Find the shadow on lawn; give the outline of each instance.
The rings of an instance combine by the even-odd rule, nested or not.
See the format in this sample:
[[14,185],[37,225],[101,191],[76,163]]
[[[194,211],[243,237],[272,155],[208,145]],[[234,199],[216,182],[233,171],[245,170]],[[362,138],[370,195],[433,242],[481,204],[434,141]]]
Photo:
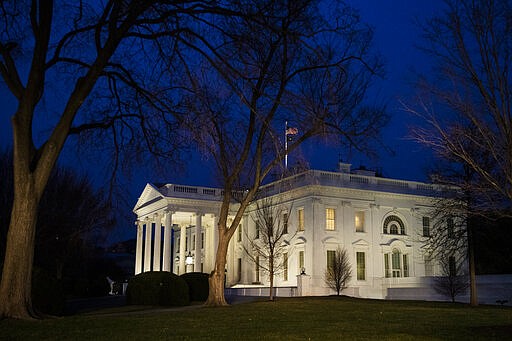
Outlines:
[[477,337],[488,338],[503,340],[510,340],[512,337],[512,324],[507,325],[487,326],[470,327],[470,329],[473,335]]

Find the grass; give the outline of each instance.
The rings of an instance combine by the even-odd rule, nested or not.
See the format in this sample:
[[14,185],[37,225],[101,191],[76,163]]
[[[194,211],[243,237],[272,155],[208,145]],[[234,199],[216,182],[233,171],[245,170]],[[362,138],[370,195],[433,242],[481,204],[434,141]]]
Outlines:
[[128,307],[99,311],[94,314],[81,315],[37,321],[0,320],[0,340],[19,339],[113,340],[153,339],[194,340],[198,339],[225,340],[364,340],[372,339],[393,340],[495,339],[500,340],[512,339],[512,311],[511,307],[483,306],[473,308],[466,305],[432,302],[366,300],[343,297],[313,297],[309,298],[280,298],[275,302],[261,301],[218,308],[206,308],[200,307],[172,310],[143,310],[139,308]]

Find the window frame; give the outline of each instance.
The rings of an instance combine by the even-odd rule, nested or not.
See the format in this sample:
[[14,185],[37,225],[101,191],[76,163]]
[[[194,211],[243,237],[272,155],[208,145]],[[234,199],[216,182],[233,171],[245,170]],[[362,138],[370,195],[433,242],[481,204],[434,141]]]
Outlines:
[[[365,211],[363,210],[359,210],[354,212],[354,220],[355,232],[359,232],[360,233],[365,232]],[[359,221],[359,225],[358,223]]]
[[[398,216],[396,215],[390,215],[385,218],[383,223],[382,226],[382,233],[384,234],[397,235],[407,235],[404,221]],[[391,227],[396,225],[396,229],[397,233],[391,232]]]
[[298,232],[302,232],[305,231],[305,217],[304,208],[302,207],[297,209],[297,223],[298,221],[297,230]]
[[288,252],[284,252],[283,255],[283,281],[288,281],[288,260],[289,262],[288,256]]
[[365,257],[366,259],[366,253],[361,251],[356,251],[356,279],[359,281],[365,281],[366,279],[366,262]]
[[429,237],[431,236],[430,231],[430,217],[426,216],[423,216],[422,219],[423,233],[423,237]]
[[336,229],[336,212],[335,208],[330,207],[326,207],[328,208],[325,208],[325,230],[328,231],[335,231]]

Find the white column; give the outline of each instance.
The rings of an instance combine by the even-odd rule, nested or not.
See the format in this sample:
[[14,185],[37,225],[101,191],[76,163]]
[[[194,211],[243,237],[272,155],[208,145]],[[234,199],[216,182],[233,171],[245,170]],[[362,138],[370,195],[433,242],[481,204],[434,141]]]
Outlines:
[[202,253],[201,248],[201,242],[202,220],[202,214],[203,213],[200,212],[196,213],[196,220],[195,235],[196,233],[195,242],[195,247],[194,268],[194,272],[201,272],[201,258]]
[[153,271],[161,271],[161,234],[162,226],[161,219],[162,219],[161,215],[157,214],[154,215],[155,222],[154,243],[153,264]]
[[173,261],[171,258],[171,246],[173,241],[171,241],[172,218],[173,211],[166,211],[165,216],[164,234],[163,257],[163,266],[162,271],[171,271],[171,262]]
[[212,230],[213,236],[213,245],[212,250],[213,254],[212,261],[212,270],[216,269],[215,268],[216,257],[218,248],[219,237],[219,233],[218,226],[219,220],[218,215],[215,215],[214,217],[213,232]]
[[152,232],[152,222],[148,217],[145,223],[146,227],[145,240],[144,246],[145,244],[144,267],[144,272],[152,271],[151,270],[151,258],[152,252],[151,248]]
[[136,228],[136,249],[135,270],[135,275],[141,273],[142,269],[142,260],[143,254],[142,256],[143,240],[143,225],[141,221],[137,221],[135,222]]
[[186,265],[185,261],[186,253],[185,248],[186,250],[186,227],[187,226],[183,225],[180,228],[180,243],[179,264],[179,274],[187,273],[186,272]]

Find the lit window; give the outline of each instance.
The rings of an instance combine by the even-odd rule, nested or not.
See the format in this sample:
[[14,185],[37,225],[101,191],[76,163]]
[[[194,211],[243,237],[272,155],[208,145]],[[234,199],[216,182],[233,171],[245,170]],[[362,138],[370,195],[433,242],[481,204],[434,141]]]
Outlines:
[[326,208],[326,230],[335,230],[335,209],[331,208]]
[[394,249],[391,255],[392,261],[392,277],[401,277],[401,256],[399,251],[395,249]]
[[[391,253],[384,254],[384,263],[385,277],[389,278],[390,277],[409,277],[409,273],[408,256],[407,254],[402,254],[398,249],[394,249]],[[389,261],[391,257],[391,262]]]
[[385,277],[387,278],[391,277],[389,262],[389,254],[384,254],[384,261],[385,273]]
[[363,252],[356,252],[357,275],[357,280],[365,280],[365,253]]
[[426,237],[430,237],[430,218],[428,217],[423,217],[422,221],[423,223],[423,236]]
[[326,265],[328,269],[332,269],[334,265],[335,255],[336,251],[332,250],[327,250],[327,261]]
[[288,253],[283,253],[283,280],[286,281],[288,280]]
[[403,277],[409,277],[408,257],[408,255],[407,254],[403,254]]
[[392,215],[387,217],[384,221],[383,228],[383,233],[386,234],[400,234],[405,235],[406,231],[405,230],[405,226],[402,220],[398,217],[394,215]]
[[305,226],[304,225],[304,210],[303,208],[299,208],[297,212],[298,216],[298,231],[304,231]]
[[355,212],[355,226],[356,232],[364,232],[364,211],[359,211]]
[[302,272],[305,267],[304,260],[304,251],[299,251],[299,273],[303,273]]

